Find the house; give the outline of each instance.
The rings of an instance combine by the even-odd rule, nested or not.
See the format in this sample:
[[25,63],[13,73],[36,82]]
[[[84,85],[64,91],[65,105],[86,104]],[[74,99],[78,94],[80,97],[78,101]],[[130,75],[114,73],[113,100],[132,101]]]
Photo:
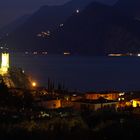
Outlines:
[[89,92],[85,94],[85,98],[89,100],[96,100],[100,98],[100,97],[104,98],[108,100],[118,100],[118,99],[120,95],[121,94],[123,93],[118,92],[114,91],[116,92]]
[[86,109],[96,111],[100,109],[116,109],[118,101],[103,99],[105,98],[98,98],[100,99],[92,100],[88,99],[84,99],[78,100],[73,102],[73,108],[77,110],[82,110]]
[[133,99],[131,100],[133,108],[134,107],[140,107],[140,98],[136,98],[138,99]]
[[53,98],[49,98],[43,97],[45,98],[42,98],[37,101],[39,106],[47,109],[56,109],[61,108],[61,99],[55,98],[51,97]]

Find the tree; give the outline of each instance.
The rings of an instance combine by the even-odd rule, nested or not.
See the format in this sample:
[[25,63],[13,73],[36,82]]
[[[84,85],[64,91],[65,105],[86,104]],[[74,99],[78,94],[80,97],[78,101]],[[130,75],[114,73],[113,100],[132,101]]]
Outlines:
[[0,104],[5,106],[5,105],[9,104],[9,101],[8,100],[10,99],[11,95],[8,90],[8,88],[4,82],[5,81],[1,80],[0,87]]

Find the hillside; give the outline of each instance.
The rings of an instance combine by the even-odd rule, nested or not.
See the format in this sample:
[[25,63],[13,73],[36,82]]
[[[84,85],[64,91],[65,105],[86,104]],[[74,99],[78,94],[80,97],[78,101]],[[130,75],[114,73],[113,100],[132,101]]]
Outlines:
[[[134,7],[138,5],[138,1],[135,0],[133,5],[131,0],[126,1],[126,0],[119,1],[115,6],[110,6],[95,2],[91,3],[92,0],[86,1],[82,0],[74,1],[74,0],[70,2],[61,6],[44,6],[40,8],[40,10],[33,14],[25,23],[25,24],[12,33],[6,38],[5,38],[10,47],[15,51],[48,51],[48,53],[62,53],[65,51],[69,51],[72,53],[88,54],[97,55],[105,55],[109,53],[140,53],[140,32],[139,25],[140,27],[140,22],[137,17],[126,11],[130,8],[137,9]],[[124,10],[123,6],[124,6],[127,14],[123,13],[125,12],[120,9]]]
[[43,6],[36,12],[32,15],[30,17],[23,25],[18,28],[7,37],[5,38],[4,39],[12,50],[16,50],[20,51],[25,50],[40,50],[44,44],[44,38],[40,38],[43,36],[47,37],[46,36],[46,34],[48,34],[65,22],[77,9],[80,10],[81,10],[86,6],[94,0],[73,0],[63,5],[53,6]]
[[140,32],[139,28],[140,24],[139,21],[137,21],[121,15],[121,13],[117,11],[112,7],[96,3],[94,3],[90,5],[81,13],[76,13],[65,23],[63,28],[59,29],[55,32],[54,33],[53,37],[50,42],[50,46],[48,50],[51,52],[56,51],[54,52],[60,53],[64,51],[69,51],[73,53],[91,54],[98,55],[102,55],[110,53],[120,53],[135,52],[133,53],[140,51],[140,43],[139,38]]
[[9,34],[13,32],[18,28],[20,27],[29,19],[30,15],[24,15],[20,17],[7,25],[6,25],[2,28],[0,30],[0,37],[2,37]]

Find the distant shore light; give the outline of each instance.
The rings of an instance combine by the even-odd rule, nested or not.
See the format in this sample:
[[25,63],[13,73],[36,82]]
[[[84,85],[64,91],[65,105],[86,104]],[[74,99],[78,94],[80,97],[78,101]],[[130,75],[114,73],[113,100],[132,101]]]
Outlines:
[[63,27],[64,25],[65,24],[60,24],[60,27]]
[[66,55],[70,55],[70,52],[65,52],[62,54]]
[[81,11],[78,9],[77,8],[76,13],[79,13]]

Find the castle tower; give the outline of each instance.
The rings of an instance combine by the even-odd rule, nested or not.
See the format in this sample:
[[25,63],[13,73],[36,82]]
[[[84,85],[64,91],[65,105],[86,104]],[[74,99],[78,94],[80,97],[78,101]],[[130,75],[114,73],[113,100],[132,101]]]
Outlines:
[[1,66],[1,72],[0,72],[3,76],[3,74],[7,74],[9,67],[9,53],[2,53]]

